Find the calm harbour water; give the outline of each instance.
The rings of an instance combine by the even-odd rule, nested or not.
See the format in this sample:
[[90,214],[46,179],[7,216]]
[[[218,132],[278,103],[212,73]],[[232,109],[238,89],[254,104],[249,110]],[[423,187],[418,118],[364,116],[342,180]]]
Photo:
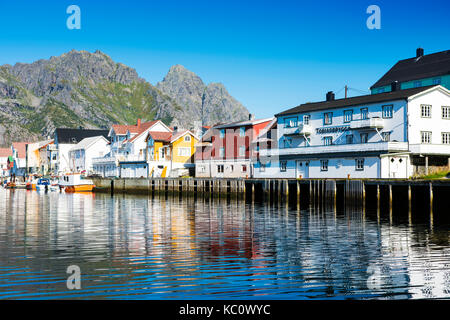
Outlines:
[[[378,221],[376,213],[366,213],[311,209],[299,211],[284,205],[250,204],[232,199],[212,200],[173,197],[91,194],[40,193],[35,191],[18,190],[12,191],[0,188],[0,299],[313,299],[369,299],[450,298],[450,229],[448,224],[430,226],[426,219],[411,224],[401,220],[390,223],[383,214]],[[81,290],[68,290],[66,268],[71,265],[78,265],[81,270]]]

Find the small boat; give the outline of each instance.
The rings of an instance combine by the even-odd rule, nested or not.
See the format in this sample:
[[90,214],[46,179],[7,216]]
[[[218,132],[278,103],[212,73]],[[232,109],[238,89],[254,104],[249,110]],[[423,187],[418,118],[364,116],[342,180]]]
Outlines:
[[39,179],[36,185],[36,190],[39,191],[48,191],[50,187],[50,180],[46,178],[42,178],[40,179]]
[[87,179],[84,177],[79,173],[74,173],[70,174],[67,174],[62,176],[59,181],[59,187],[64,188],[65,192],[91,192],[95,186],[91,179]]

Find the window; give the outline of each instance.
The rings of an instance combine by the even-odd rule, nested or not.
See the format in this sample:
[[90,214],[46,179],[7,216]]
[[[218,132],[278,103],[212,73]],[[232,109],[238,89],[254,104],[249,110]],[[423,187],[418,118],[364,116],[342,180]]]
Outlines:
[[219,152],[219,157],[223,158],[225,156],[225,152],[224,147],[220,147]]
[[333,140],[332,136],[327,136],[325,137],[324,138],[324,145],[329,146],[327,145],[332,145],[332,140]]
[[247,165],[242,165],[241,168],[242,172],[245,172],[243,173],[247,172]]
[[286,172],[287,168],[287,161],[280,161],[280,172]]
[[191,137],[188,135],[184,137],[184,141],[186,142],[190,142],[191,141]]
[[386,106],[382,106],[382,117],[385,118],[392,118],[393,116],[393,106],[391,105],[384,105]]
[[333,113],[331,112],[327,112],[329,113],[324,113],[324,119],[323,121],[324,125],[331,125],[332,123],[332,119]]
[[450,134],[449,132],[445,132],[443,133],[442,134],[442,143],[445,144],[450,144]]
[[422,82],[420,81],[414,81],[414,88],[417,88],[422,86]]
[[285,121],[285,128],[288,128],[297,127],[297,118],[295,117],[293,118],[286,118]]
[[304,115],[303,118],[303,124],[305,125],[309,125],[310,123],[310,115]]
[[355,162],[355,170],[358,171],[363,171],[364,169],[364,158],[360,158],[362,159],[356,159]]
[[421,117],[424,118],[431,118],[431,112],[432,106],[430,105],[421,105]]
[[442,106],[442,119],[450,120],[450,106]]
[[421,143],[425,144],[429,144],[431,143],[432,133],[433,132],[424,131],[422,132],[421,133]]
[[353,144],[353,135],[349,134],[351,135],[346,135],[346,143],[349,144]]
[[178,148],[178,156],[182,156],[184,157],[192,155],[190,153],[191,149],[189,148],[185,148],[185,147],[183,148]]
[[382,135],[383,141],[388,142],[390,141],[391,132],[383,132]]
[[345,123],[350,122],[353,120],[353,110],[347,110],[345,111],[344,112],[344,121]]
[[320,160],[321,171],[328,171],[328,160]]
[[239,149],[239,156],[245,156],[245,146],[240,146]]
[[224,138],[225,134],[225,130],[223,129],[221,129],[220,132],[220,138]]
[[241,127],[239,130],[239,133],[240,137],[244,137],[245,135],[245,127]]
[[361,143],[368,143],[368,133],[361,133],[360,135]]
[[363,120],[368,119],[368,108],[361,108],[361,119]]
[[232,172],[234,171],[234,165],[230,165],[229,168],[231,173]]
[[434,78],[433,81],[433,85],[440,85],[441,83],[441,78]]
[[224,165],[217,165],[217,172],[219,173],[223,173],[224,171]]
[[198,172],[203,173],[207,172],[206,171],[206,167],[204,166],[198,166]]

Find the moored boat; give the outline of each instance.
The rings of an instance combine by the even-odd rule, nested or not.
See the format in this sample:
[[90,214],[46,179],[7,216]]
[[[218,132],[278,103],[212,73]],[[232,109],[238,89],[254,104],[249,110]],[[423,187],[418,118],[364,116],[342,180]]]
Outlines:
[[87,179],[84,177],[79,173],[74,173],[70,174],[67,174],[62,176],[59,181],[59,187],[64,188],[65,192],[91,192],[95,186],[91,179]]
[[50,186],[50,180],[45,178],[40,178],[42,179],[39,179],[36,185],[36,190],[39,191],[48,191]]

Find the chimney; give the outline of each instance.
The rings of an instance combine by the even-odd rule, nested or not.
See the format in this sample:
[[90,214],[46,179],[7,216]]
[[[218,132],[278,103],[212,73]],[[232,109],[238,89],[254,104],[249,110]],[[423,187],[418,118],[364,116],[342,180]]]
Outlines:
[[249,119],[250,121],[255,119],[255,118],[254,114],[249,113],[251,114],[249,114]]
[[139,117],[137,120],[137,127],[140,127],[141,125],[141,120]]
[[416,58],[419,58],[423,56],[424,54],[424,49],[422,48],[417,48],[416,53]]
[[397,91],[401,90],[400,89],[400,83],[397,81],[395,81],[391,83],[391,90],[392,92]]
[[326,95],[326,101],[334,101],[335,99],[335,93],[334,95],[333,91],[329,91]]

